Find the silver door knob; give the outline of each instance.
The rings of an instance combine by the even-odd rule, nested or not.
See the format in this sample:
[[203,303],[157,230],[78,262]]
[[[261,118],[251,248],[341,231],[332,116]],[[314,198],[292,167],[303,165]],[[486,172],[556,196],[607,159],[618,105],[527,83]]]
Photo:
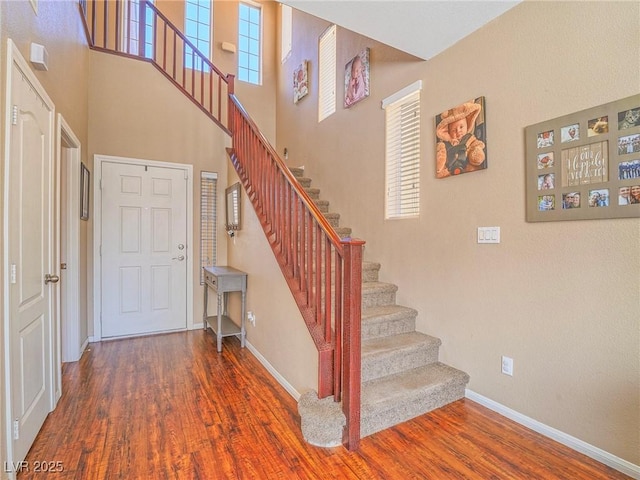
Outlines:
[[57,275],[53,274],[45,274],[45,276],[44,280],[45,284],[52,283],[58,283],[60,279],[61,278]]
[[185,248],[184,245],[185,244],[179,244],[178,247],[179,250],[183,250]]
[[185,255],[179,255],[178,257],[174,257],[171,259],[176,259],[180,261],[183,261],[185,257],[183,256]]

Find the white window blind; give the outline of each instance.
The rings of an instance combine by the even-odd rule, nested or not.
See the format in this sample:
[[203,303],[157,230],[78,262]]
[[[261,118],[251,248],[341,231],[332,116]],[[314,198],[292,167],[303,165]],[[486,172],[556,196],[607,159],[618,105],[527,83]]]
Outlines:
[[217,231],[216,227],[217,223],[217,174],[209,172],[201,172],[200,187],[200,212],[201,216],[200,229],[200,285],[204,284],[204,275],[202,269],[205,266],[216,266],[217,247],[216,236]]
[[319,40],[319,64],[318,68],[319,74],[319,81],[318,108],[319,114],[318,121],[325,119],[336,111],[336,25],[331,25],[321,36]]
[[419,215],[420,188],[420,90],[411,89],[411,94],[404,91],[405,95],[390,102],[382,102],[385,109],[386,135],[386,188],[385,219],[415,217]]

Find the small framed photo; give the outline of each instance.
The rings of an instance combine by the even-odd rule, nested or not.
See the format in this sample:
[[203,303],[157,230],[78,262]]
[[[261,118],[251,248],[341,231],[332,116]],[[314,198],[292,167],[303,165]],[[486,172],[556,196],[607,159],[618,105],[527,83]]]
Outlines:
[[537,148],[543,148],[550,147],[554,145],[554,131],[552,130],[542,132],[537,134]]
[[609,189],[595,189],[589,191],[589,199],[588,203],[589,207],[609,207]]
[[81,187],[80,210],[80,220],[89,220],[89,206],[90,184],[90,173],[86,166],[81,162]]
[[562,195],[563,202],[561,207],[564,209],[569,209],[580,208],[580,202],[581,198],[580,193],[581,192],[576,191],[570,192]]
[[538,190],[542,190],[553,189],[555,188],[555,173],[548,173],[546,174],[538,176]]
[[576,141],[580,139],[580,126],[577,122],[576,124],[569,125],[561,128],[561,143],[571,142],[572,141]]
[[587,136],[590,137],[607,133],[609,132],[608,116],[602,116],[588,121],[588,127]]
[[554,166],[554,152],[549,152],[547,153],[543,153],[538,155],[537,158],[537,163],[538,169],[550,168]]
[[640,152],[640,134],[637,134],[620,137],[618,139],[618,154],[621,155],[627,154],[636,153]]
[[623,111],[618,113],[618,129],[622,130],[635,127],[640,125],[640,106],[634,108]]
[[555,195],[544,195],[542,196],[538,196],[538,211],[550,211],[555,210]]
[[629,179],[640,178],[640,159],[632,161],[624,162],[620,162],[618,166],[618,180],[625,180]]
[[369,52],[369,48],[366,48],[350,60],[345,67],[345,82],[344,107],[348,108],[369,96],[370,92],[370,75]]

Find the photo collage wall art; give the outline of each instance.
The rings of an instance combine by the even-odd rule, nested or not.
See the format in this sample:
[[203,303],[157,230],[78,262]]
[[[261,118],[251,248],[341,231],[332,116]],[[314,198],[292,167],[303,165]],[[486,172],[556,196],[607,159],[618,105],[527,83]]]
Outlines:
[[526,200],[527,222],[633,217],[640,217],[640,94],[624,99],[526,127]]

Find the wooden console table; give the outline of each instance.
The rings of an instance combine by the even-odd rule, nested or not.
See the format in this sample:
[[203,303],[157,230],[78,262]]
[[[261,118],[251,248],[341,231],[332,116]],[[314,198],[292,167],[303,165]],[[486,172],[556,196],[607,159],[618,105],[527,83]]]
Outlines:
[[[203,327],[206,331],[208,323],[217,337],[217,351],[222,352],[222,338],[226,336],[240,336],[241,348],[245,348],[245,339],[246,335],[245,320],[247,277],[246,273],[227,266],[218,266],[214,267],[203,267],[205,280]],[[241,313],[240,326],[233,322],[228,315],[228,294],[231,292],[241,292]],[[217,316],[208,316],[207,310],[208,304],[208,291],[211,287],[217,294]]]

